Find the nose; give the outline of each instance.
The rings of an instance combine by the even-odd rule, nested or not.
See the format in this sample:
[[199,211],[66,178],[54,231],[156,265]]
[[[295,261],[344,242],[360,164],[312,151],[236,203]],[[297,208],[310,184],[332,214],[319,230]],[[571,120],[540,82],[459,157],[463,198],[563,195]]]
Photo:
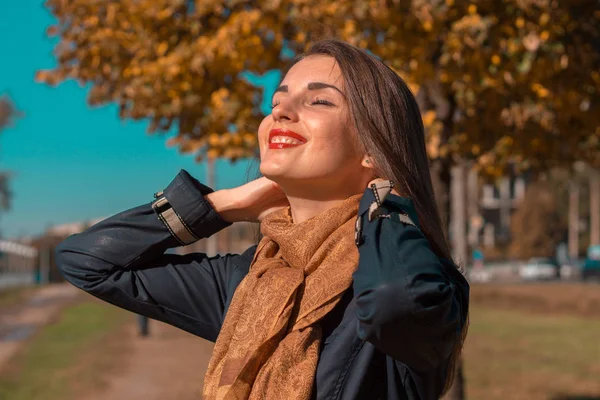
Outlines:
[[272,113],[274,120],[279,122],[283,121],[292,122],[298,122],[298,114],[294,106],[291,101],[287,101],[283,100],[278,105],[273,108]]

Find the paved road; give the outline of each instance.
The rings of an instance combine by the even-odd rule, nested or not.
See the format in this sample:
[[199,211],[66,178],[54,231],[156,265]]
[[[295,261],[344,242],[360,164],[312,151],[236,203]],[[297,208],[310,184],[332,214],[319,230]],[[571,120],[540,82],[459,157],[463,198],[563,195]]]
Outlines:
[[103,378],[109,383],[104,390],[85,397],[86,400],[132,400],[136,399],[151,400],[197,400],[201,398],[202,385],[204,376],[212,350],[213,344],[169,325],[151,319],[150,324],[150,337],[142,338],[137,335],[137,326],[133,323],[128,327],[122,340],[127,340],[131,342],[132,351],[127,354],[126,360],[119,360],[123,365],[111,376]]

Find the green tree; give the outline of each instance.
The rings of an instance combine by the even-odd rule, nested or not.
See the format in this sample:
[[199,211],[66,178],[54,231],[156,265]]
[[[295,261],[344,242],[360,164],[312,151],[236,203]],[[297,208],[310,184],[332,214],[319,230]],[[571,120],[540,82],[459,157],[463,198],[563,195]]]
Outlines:
[[284,0],[255,1],[247,0],[121,0],[117,1],[47,0],[46,4],[59,22],[47,32],[60,38],[55,51],[58,62],[56,69],[38,72],[37,79],[52,85],[71,78],[91,87],[88,100],[91,105],[113,102],[119,105],[121,118],[148,119],[150,132],[178,131],[169,144],[202,157],[225,157],[233,160],[256,153],[255,131],[261,116],[258,105],[261,92],[239,76],[242,70],[260,73],[283,66],[282,53],[303,51],[312,38],[336,36],[373,52],[404,77],[416,93],[427,129],[427,148],[431,159],[442,217],[447,224],[448,208],[449,166],[466,160],[474,162],[486,175],[499,176],[509,162],[521,167],[542,169],[557,165],[570,165],[573,160],[585,160],[596,165],[600,163],[600,129],[597,116],[600,112],[600,11],[595,0],[510,0],[488,1],[422,0],[366,0],[362,1]]

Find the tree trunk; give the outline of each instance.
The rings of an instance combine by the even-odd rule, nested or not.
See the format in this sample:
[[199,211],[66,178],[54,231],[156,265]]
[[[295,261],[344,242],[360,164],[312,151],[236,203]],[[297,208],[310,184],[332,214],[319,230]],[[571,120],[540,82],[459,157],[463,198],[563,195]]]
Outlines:
[[[450,210],[452,210],[450,197],[451,189],[451,168],[453,163],[450,157],[443,157],[432,162],[431,167],[432,182],[438,210],[445,235],[449,238],[448,231],[450,224]],[[423,103],[429,102],[434,105],[438,117],[443,123],[443,128],[441,140],[441,145],[447,144],[450,137],[452,136],[454,128],[453,118],[456,105],[453,97],[445,93],[440,82],[431,82],[422,93],[425,98],[418,104],[424,111]],[[445,399],[450,400],[464,400],[464,380],[462,368],[462,358],[456,367],[456,372],[453,384]],[[456,234],[465,234],[464,229],[453,232]],[[457,254],[457,249],[452,249],[452,253],[462,257],[462,254]],[[464,197],[464,180],[462,194]],[[461,239],[466,242],[466,236]],[[459,251],[463,251],[463,246],[461,246]],[[465,262],[466,258],[460,261]]]
[[[468,256],[466,228],[467,224],[466,217],[466,167],[464,163],[452,166],[451,173],[451,189],[450,206],[451,214],[450,218],[452,229],[450,238],[452,253],[454,259],[463,269],[466,272],[468,260]],[[462,367],[462,358],[457,361],[456,371],[453,383],[449,391],[445,397],[448,400],[465,400],[464,377]]]
[[590,186],[590,245],[600,245],[600,173],[595,170],[590,172],[589,184]]
[[[206,161],[206,185],[216,191],[215,170],[216,160],[208,158]],[[206,254],[209,256],[216,256],[218,252],[218,238],[216,234],[214,234],[204,240],[206,240]]]
[[[448,159],[442,160],[433,160],[431,167],[432,180],[437,204],[446,237],[451,220],[450,210],[453,209],[451,202],[455,201],[454,196],[458,199],[465,196],[464,180],[457,186],[462,186],[462,189],[455,186],[453,192],[451,189],[451,165]],[[444,396],[444,400],[465,400],[465,395],[464,385],[465,381],[462,366],[462,358],[459,359],[453,383],[448,393]],[[461,215],[453,215],[453,221],[456,221],[456,227],[459,229],[454,229],[454,233],[451,242],[453,246],[453,254],[459,257],[465,257],[461,261],[466,263],[466,246],[457,246],[456,238],[456,234],[460,235],[462,231],[463,236],[462,241],[466,240],[464,228],[461,231],[456,218]],[[458,167],[463,170],[460,175],[464,177],[464,168]],[[454,247],[458,247],[462,249],[458,253]],[[465,207],[464,201],[460,207],[464,209]],[[454,198],[450,198],[451,191]],[[455,175],[458,171],[454,169]],[[463,223],[467,222],[462,218]]]
[[466,167],[463,162],[452,167],[451,172],[451,194],[450,203],[451,215],[450,219],[451,223],[451,235],[450,235],[453,260],[465,270],[468,263],[467,239],[466,230],[467,223],[466,214]]
[[451,169],[449,161],[446,159],[436,159],[431,164],[431,175],[433,188],[437,206],[445,236],[448,238],[448,232],[450,220],[450,201],[449,197],[451,177],[450,171]]
[[579,186],[575,181],[571,181],[569,189],[569,208],[568,239],[569,258],[573,259],[577,259],[579,255]]
[[467,221],[468,231],[467,235],[468,239],[468,244],[471,249],[479,248],[479,233],[483,224],[483,220],[480,214],[479,207],[479,179],[478,172],[470,164],[466,172],[467,174]]

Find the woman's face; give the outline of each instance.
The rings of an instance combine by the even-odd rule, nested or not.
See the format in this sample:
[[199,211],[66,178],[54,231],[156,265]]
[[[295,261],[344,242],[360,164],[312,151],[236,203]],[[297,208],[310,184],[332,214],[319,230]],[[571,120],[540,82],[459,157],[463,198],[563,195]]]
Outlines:
[[286,188],[300,187],[317,189],[332,188],[341,189],[345,192],[360,192],[371,176],[370,169],[366,167],[363,157],[357,146],[356,135],[351,128],[348,105],[344,93],[344,81],[340,70],[334,58],[326,56],[309,56],[293,66],[282,81],[273,98],[273,109],[272,114],[264,118],[259,128],[259,142],[261,158],[260,170],[263,175]]

